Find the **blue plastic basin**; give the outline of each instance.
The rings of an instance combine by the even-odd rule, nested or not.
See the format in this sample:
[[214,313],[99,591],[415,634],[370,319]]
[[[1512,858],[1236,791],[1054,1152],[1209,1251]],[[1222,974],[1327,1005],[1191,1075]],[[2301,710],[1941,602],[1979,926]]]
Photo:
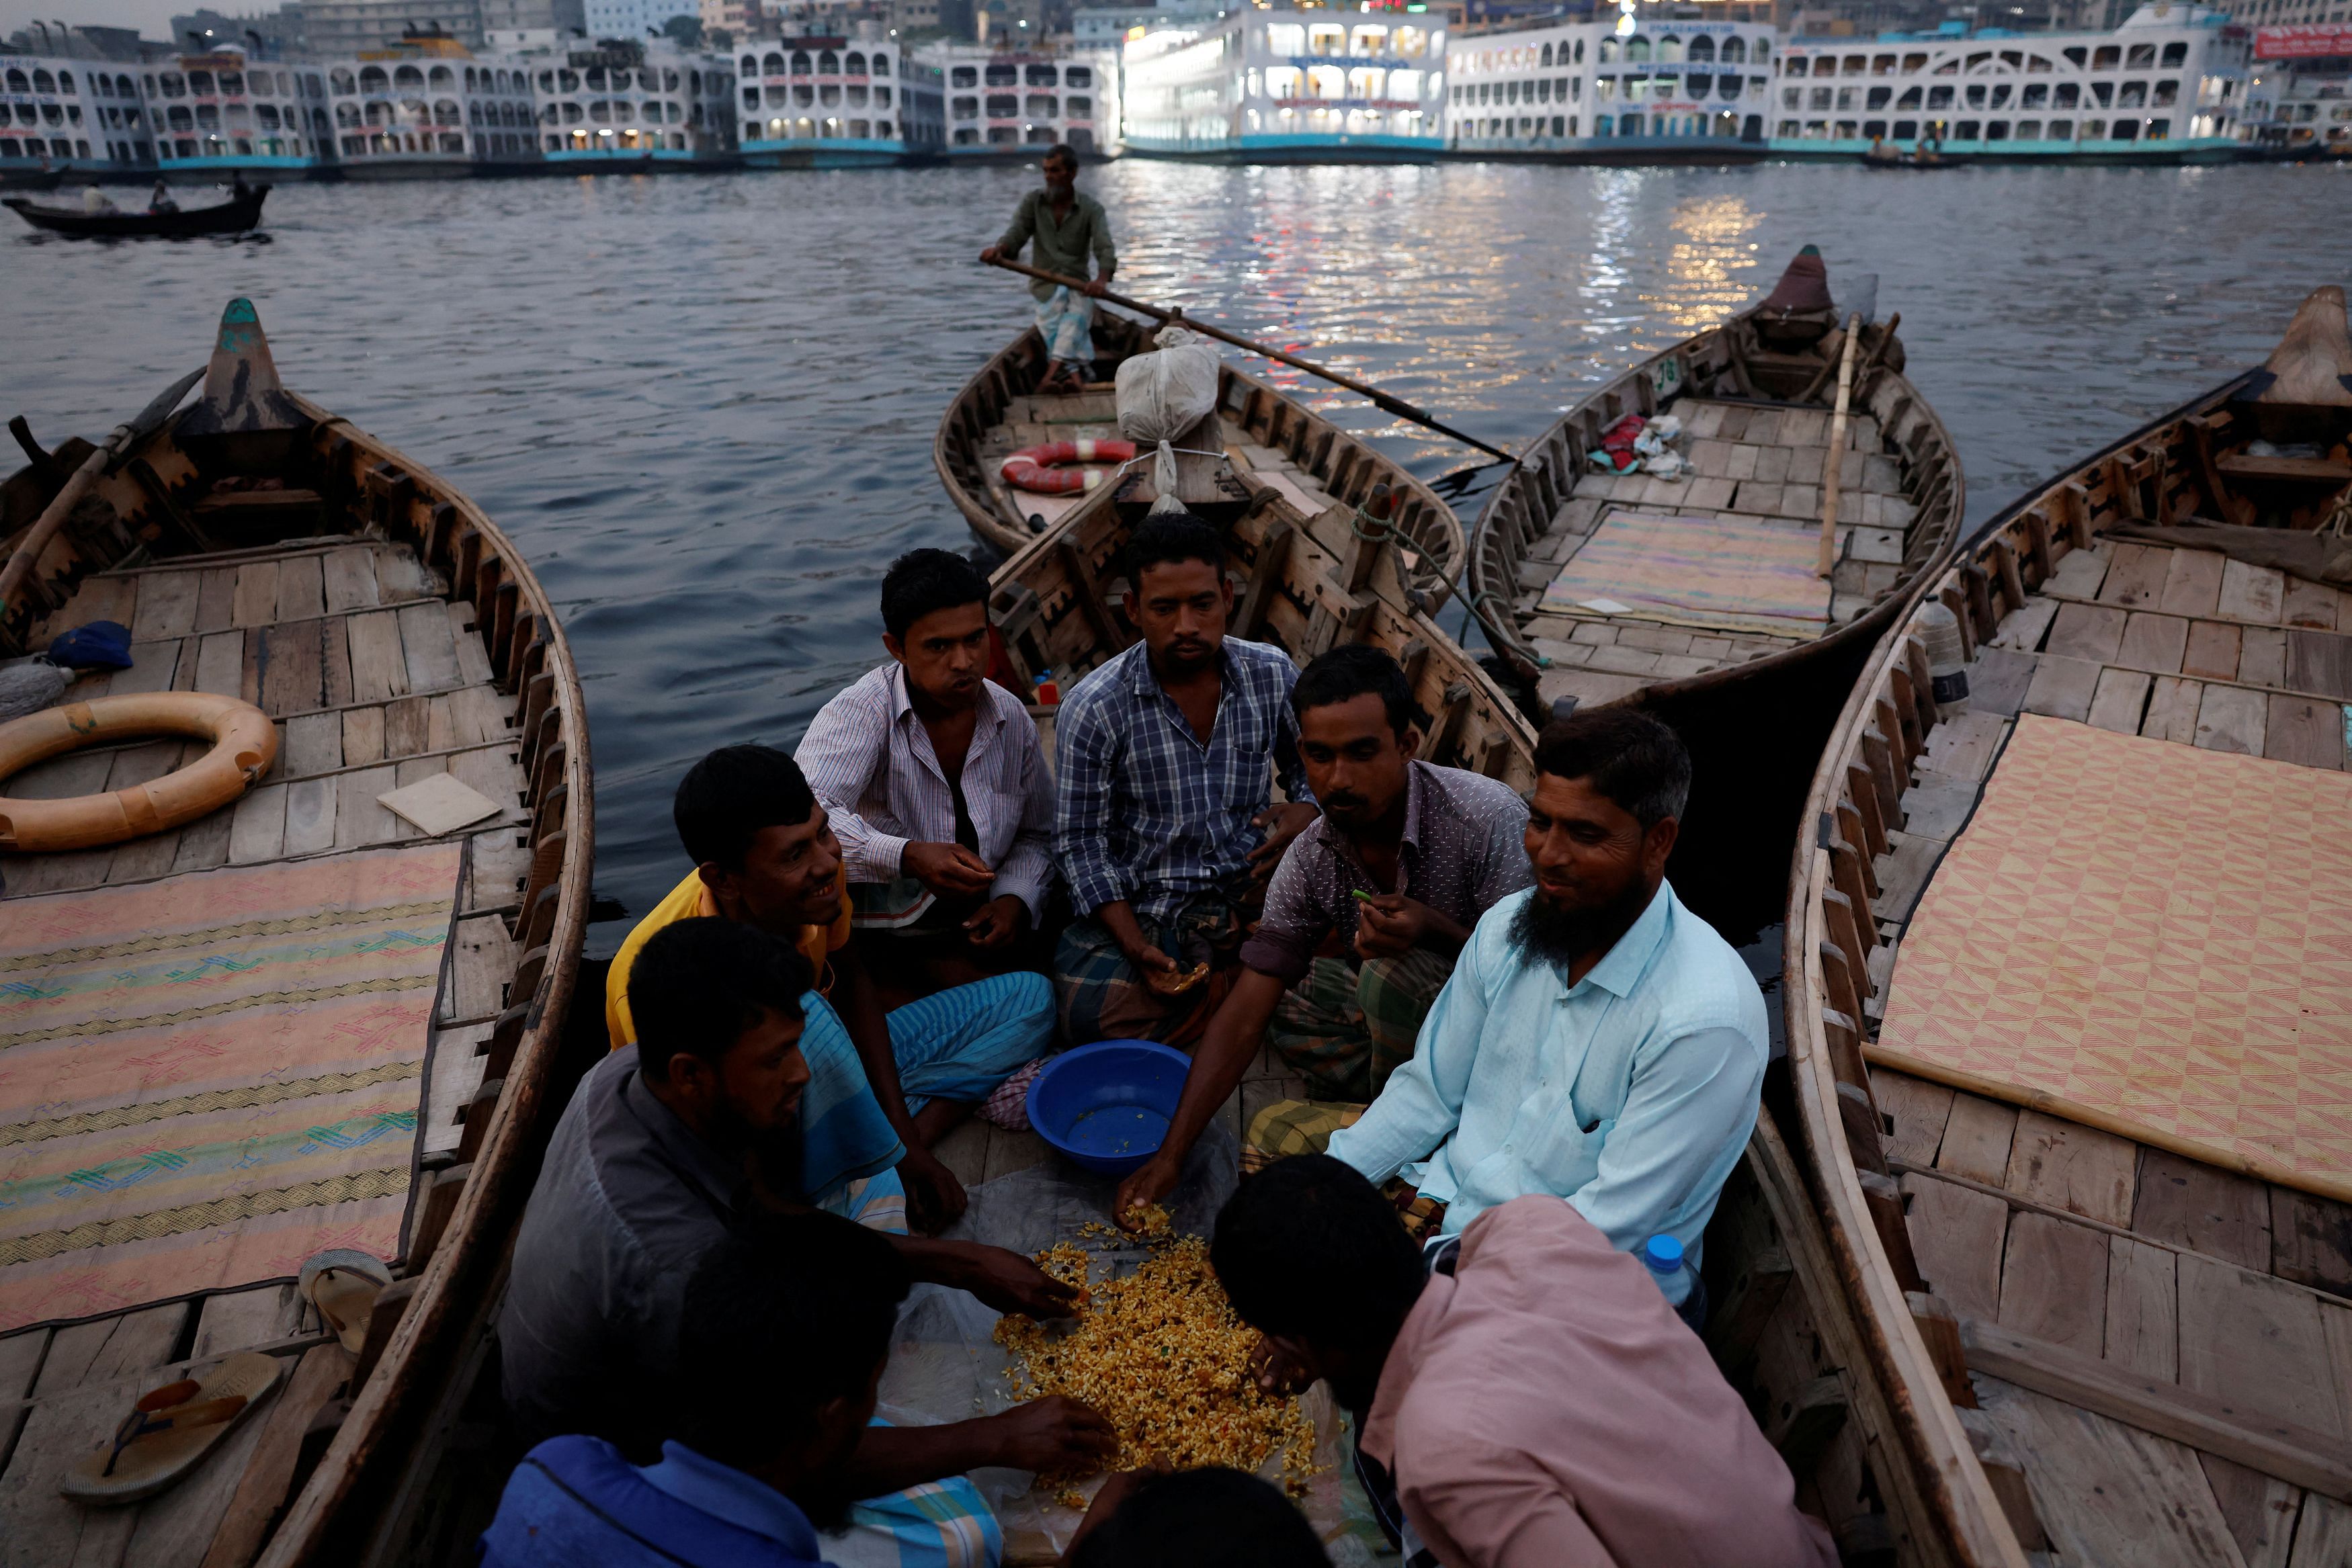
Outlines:
[[1108,1176],[1121,1176],[1141,1167],[1160,1148],[1177,1106],[1191,1061],[1183,1052],[1153,1041],[1117,1039],[1083,1045],[1052,1059],[1030,1086],[1026,1110],[1033,1127],[1049,1145],[1081,1166]]

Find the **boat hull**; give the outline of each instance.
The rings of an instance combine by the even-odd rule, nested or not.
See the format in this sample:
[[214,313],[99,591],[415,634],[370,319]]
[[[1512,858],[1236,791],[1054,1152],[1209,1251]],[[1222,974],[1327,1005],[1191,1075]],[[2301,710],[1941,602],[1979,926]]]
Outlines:
[[185,237],[247,233],[258,226],[262,206],[270,187],[259,186],[246,196],[207,207],[170,214],[139,213],[90,214],[71,209],[47,207],[22,198],[9,198],[4,204],[36,228],[70,237],[90,238]]

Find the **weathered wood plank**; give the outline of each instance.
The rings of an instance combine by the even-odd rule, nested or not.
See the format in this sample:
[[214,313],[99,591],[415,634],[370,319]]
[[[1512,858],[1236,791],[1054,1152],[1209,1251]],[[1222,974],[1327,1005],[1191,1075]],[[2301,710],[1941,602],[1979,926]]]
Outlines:
[[2000,1197],[1915,1171],[1903,1176],[1901,1186],[1908,1201],[1906,1221],[1915,1254],[1930,1290],[1960,1314],[1990,1318],[1998,1316],[2001,1289],[2001,1264],[2011,1211]]
[[291,778],[332,771],[343,766],[342,737],[342,715],[331,712],[303,714],[288,720],[287,745],[278,763],[281,775]]
[[174,1302],[56,1330],[32,1394],[42,1400],[87,1384],[107,1384],[162,1365],[177,1343],[190,1309],[186,1302]]
[[1950,1115],[1955,1091],[1889,1068],[1874,1068],[1870,1071],[1870,1088],[1877,1106],[1894,1124],[1885,1147],[1888,1157],[1919,1167],[1932,1166]]
[[322,622],[312,620],[288,626],[272,626],[258,632],[258,656],[260,664],[260,706],[274,717],[313,711],[323,706]]
[[354,545],[329,552],[322,563],[326,604],[329,611],[340,612],[373,607],[382,601],[374,570],[373,548]]
[[182,572],[156,573],[141,580],[131,626],[135,642],[185,637],[194,632],[198,602],[199,583],[194,574]]
[[2115,546],[2107,574],[2097,596],[2099,602],[2126,608],[2154,608],[2160,602],[2168,573],[2170,550],[2125,542]]
[[247,1462],[236,1471],[236,1484],[213,1529],[191,1532],[207,1544],[200,1568],[244,1568],[255,1558],[294,1478],[304,1434],[312,1417],[350,1375],[352,1358],[339,1344],[328,1343],[305,1352],[268,1409],[254,1416],[256,1433]]
[[2119,1236],[2107,1237],[2109,1249],[2104,1358],[2142,1375],[2169,1382],[2177,1380],[2179,1336],[2175,1255],[2168,1250]]
[[347,622],[355,703],[377,703],[405,695],[410,691],[408,670],[400,638],[398,612],[386,610],[352,615]]
[[402,644],[409,679],[408,690],[418,693],[449,688],[459,684],[461,677],[446,603],[428,601],[403,606],[397,612]]
[[2130,619],[2125,611],[2108,606],[2070,602],[2061,605],[2042,651],[2052,655],[2104,664],[2115,662]]
[[280,563],[276,620],[285,622],[320,617],[325,613],[321,559],[315,555],[291,557]]
[[2043,654],[2038,657],[2037,666],[2023,702],[2024,711],[2078,721],[2086,719],[2103,666],[2095,661]]
[[2176,549],[2171,554],[2158,606],[2166,612],[2188,616],[2210,616],[2216,612],[2225,557],[2211,551]]
[[2180,668],[2184,674],[2216,680],[2231,681],[2236,679],[2240,660],[2242,628],[2221,622],[2200,621],[2191,623]]
[[2352,1297],[2352,1206],[2282,1186],[2269,1187],[2272,1248],[2270,1272],[2341,1296]]
[[388,760],[414,756],[426,749],[429,738],[430,697],[414,696],[389,703],[383,709],[383,755]]
[[514,944],[502,918],[491,915],[457,921],[452,941],[449,983],[440,1016],[445,1022],[467,1021],[495,1017],[504,1005],[504,988],[513,975]]
[[2284,575],[2279,570],[2230,559],[2224,562],[2217,605],[2218,613],[2226,618],[2264,625],[2277,625],[2284,608]]
[[385,723],[383,708],[379,707],[348,709],[342,715],[342,745],[346,766],[356,766],[383,760],[385,756]]
[[2004,1327],[2092,1356],[2100,1355],[2105,1343],[2109,1239],[2105,1235],[2029,1209],[2011,1216],[2002,1263],[1999,1321]]
[[2275,694],[2269,697],[2263,756],[2298,765],[2334,770],[2342,770],[2346,758],[2344,706]]
[[272,783],[246,792],[233,807],[228,862],[233,864],[257,864],[278,859],[282,852],[285,824],[287,786]]
[[235,592],[237,571],[233,565],[203,570],[200,573],[198,605],[194,631],[207,632],[229,630],[235,625]]
[[226,862],[233,815],[229,810],[217,810],[182,828],[178,849],[172,868],[174,874],[211,868]]
[[2202,683],[2160,675],[2155,681],[2140,732],[2144,737],[2187,744],[2193,743],[2198,712],[2204,689]]
[[2008,1167],[2019,1114],[2014,1108],[1975,1095],[1960,1092],[1954,1095],[1950,1115],[1937,1158],[1937,1168],[1994,1186],[2002,1186]]
[[242,632],[231,631],[205,635],[199,641],[194,691],[242,697],[245,635]]
[[2272,1255],[2269,1204],[2265,1185],[2259,1180],[2224,1171],[2188,1156],[2149,1147],[2142,1152],[2128,1225],[2135,1231],[2259,1271],[2269,1271]]
[[2133,612],[2127,621],[2115,663],[2156,674],[2179,674],[2191,622],[2181,617],[2148,612]]
[[288,784],[283,852],[289,856],[320,852],[333,847],[337,821],[341,776],[297,779]]
[[2289,1568],[2289,1554],[2304,1492],[2297,1487],[2219,1456],[2200,1454],[2199,1459],[2214,1496],[2248,1568]]
[[2288,1568],[2352,1568],[2352,1505],[2314,1492],[2306,1494],[2295,1531],[2295,1540]]
[[2131,1140],[2029,1110],[2019,1113],[2011,1157],[2004,1175],[2003,1186],[2034,1201],[2119,1226],[2129,1224],[2137,1147]]
[[394,841],[400,836],[401,822],[378,803],[377,797],[396,788],[396,768],[386,764],[338,775],[337,821],[333,845],[340,850]]
[[272,559],[243,563],[237,568],[232,610],[232,626],[241,629],[253,629],[273,624],[278,618],[279,562]]
[[2235,1399],[2279,1418],[2340,1438],[2345,1431],[2344,1411],[2330,1380],[2311,1375],[2328,1362],[2316,1297],[2289,1283],[2189,1253],[2177,1254],[2179,1305],[2179,1380],[2182,1386],[2202,1394]]
[[2267,700],[2264,693],[2216,685],[2204,687],[2193,743],[2200,747],[2259,757],[2263,754],[2267,721]]
[[2139,734],[2154,676],[2134,670],[2109,668],[2102,671],[2086,719],[2091,726],[2126,735]]
[[2286,625],[2332,632],[2338,627],[2337,591],[2329,586],[2290,576],[2286,580],[2283,604],[2283,619]]
[[299,1332],[304,1304],[294,1285],[281,1284],[210,1296],[197,1303],[198,1320],[190,1353],[196,1358],[218,1357],[292,1336]]

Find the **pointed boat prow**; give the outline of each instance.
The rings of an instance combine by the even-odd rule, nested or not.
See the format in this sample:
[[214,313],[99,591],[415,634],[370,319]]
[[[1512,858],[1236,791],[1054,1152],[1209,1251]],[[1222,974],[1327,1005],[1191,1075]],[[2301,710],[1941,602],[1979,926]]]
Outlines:
[[2284,337],[2242,395],[2260,435],[2273,442],[2335,441],[2352,430],[2352,330],[2347,330],[2346,294],[2341,287],[2332,285],[2315,289],[2302,303]]
[[226,306],[200,398],[181,420],[176,438],[209,465],[226,471],[248,471],[282,462],[311,423],[298,402],[284,390],[255,307],[249,298],[238,296]]

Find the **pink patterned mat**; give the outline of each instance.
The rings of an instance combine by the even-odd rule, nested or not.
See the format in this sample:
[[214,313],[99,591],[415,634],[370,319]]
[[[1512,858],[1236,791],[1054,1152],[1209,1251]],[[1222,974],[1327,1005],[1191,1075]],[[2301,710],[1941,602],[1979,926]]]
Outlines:
[[152,1301],[291,1277],[308,1256],[328,1247],[354,1247],[390,1260],[399,1254],[440,968],[457,892],[462,846],[433,844],[195,873],[149,883],[11,901],[0,924],[0,1330],[131,1310]]
[[1969,824],[1937,871],[1899,946],[1884,1024],[1871,1060],[2056,1113],[2288,1185],[2352,1200],[2352,775],[2131,736],[2031,714],[2021,718]]

